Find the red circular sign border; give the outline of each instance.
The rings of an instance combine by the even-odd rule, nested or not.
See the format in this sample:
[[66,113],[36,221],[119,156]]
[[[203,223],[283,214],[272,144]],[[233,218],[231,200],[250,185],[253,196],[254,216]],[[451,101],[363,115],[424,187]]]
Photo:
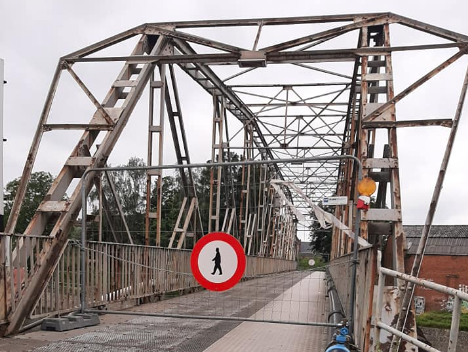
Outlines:
[[[246,267],[246,260],[244,250],[238,240],[231,235],[221,232],[213,232],[202,237],[195,245],[190,258],[191,267],[193,275],[199,284],[209,290],[218,292],[228,290],[237,284],[241,279]],[[232,277],[227,281],[219,283],[214,283],[206,279],[201,273],[198,267],[198,258],[201,251],[206,244],[217,240],[225,242],[233,248],[236,254],[238,263],[237,264],[237,268]]]

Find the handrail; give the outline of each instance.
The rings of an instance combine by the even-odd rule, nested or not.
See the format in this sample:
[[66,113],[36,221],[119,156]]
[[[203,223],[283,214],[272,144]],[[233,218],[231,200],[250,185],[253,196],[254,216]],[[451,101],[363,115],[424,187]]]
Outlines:
[[[457,343],[459,331],[459,326],[461,314],[461,301],[464,300],[468,301],[468,294],[460,290],[458,290],[416,277],[383,267],[379,267],[379,273],[378,294],[376,308],[376,341],[377,347],[380,343],[380,330],[384,329],[392,334],[428,351],[433,352],[442,352],[421,342],[414,338],[392,327],[385,324],[381,321],[381,313],[385,280],[385,275],[400,279],[433,290],[450,295],[454,297],[454,303],[452,313],[452,318],[448,348],[447,352],[456,352]],[[398,345],[392,345],[392,351],[398,350]],[[379,260],[381,255],[379,251]]]

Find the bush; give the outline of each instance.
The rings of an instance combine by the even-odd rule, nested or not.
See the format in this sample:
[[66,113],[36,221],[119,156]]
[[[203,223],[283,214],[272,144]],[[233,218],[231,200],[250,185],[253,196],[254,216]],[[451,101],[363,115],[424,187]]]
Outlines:
[[[418,327],[429,327],[443,329],[450,329],[452,317],[452,312],[434,311],[432,312],[427,312],[415,317]],[[468,331],[468,314],[461,314],[460,325],[460,331]]]

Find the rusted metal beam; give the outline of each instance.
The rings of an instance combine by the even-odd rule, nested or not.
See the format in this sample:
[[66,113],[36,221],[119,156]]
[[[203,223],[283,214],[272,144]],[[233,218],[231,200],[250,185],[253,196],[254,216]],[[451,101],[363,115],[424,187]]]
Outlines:
[[43,132],[47,132],[55,130],[109,130],[113,129],[113,125],[105,124],[44,124],[43,127]]
[[155,35],[153,34],[162,35],[172,38],[177,38],[189,42],[209,47],[216,49],[233,53],[238,54],[242,51],[245,51],[246,49],[223,43],[214,40],[208,39],[191,34],[183,32],[171,30],[159,27],[154,27],[151,25],[147,25],[144,31],[145,34],[150,35]]
[[310,35],[295,39],[282,43],[259,49],[267,53],[276,52],[289,49],[303,44],[307,44],[314,41],[332,37],[336,37],[349,32],[356,29],[366,26],[375,25],[386,23],[390,20],[388,14],[384,14],[373,18],[361,20],[348,25],[335,28]]
[[374,128],[397,128],[412,127],[435,126],[447,127],[451,128],[453,119],[429,119],[427,120],[415,120],[393,121],[371,121],[363,122],[362,127],[371,129]]
[[446,39],[456,41],[468,41],[468,36],[442,28],[426,23],[396,14],[393,13],[389,15],[397,22],[408,27],[415,29]]
[[[73,225],[73,222],[80,212],[82,205],[81,199],[78,191],[82,188],[89,192],[91,188],[93,180],[92,174],[87,180],[85,185],[80,181],[69,202],[68,211],[61,213],[52,230],[51,235],[53,239],[48,247],[44,247],[38,260],[38,269],[34,274],[30,284],[23,293],[16,309],[10,317],[10,323],[5,332],[6,336],[17,332],[33,308],[50,278],[63,250],[67,242],[67,236]],[[121,115],[115,126],[114,130],[110,131],[94,155],[94,163],[89,167],[104,166],[113,148],[125,126],[154,69],[154,64],[147,64],[140,72],[138,85],[132,88],[134,91],[130,99],[126,103]],[[57,192],[57,196],[65,192],[67,183],[69,185],[74,176],[70,173],[68,168],[65,166],[61,173],[62,177],[55,180],[52,188],[61,186],[60,192]],[[158,41],[154,46],[152,50],[152,54],[157,54],[166,46],[167,42],[166,38],[160,37]],[[32,221],[28,227],[27,232],[32,231],[39,231],[45,227],[45,223]],[[112,93],[113,89],[112,87],[105,100],[112,101]],[[60,181],[63,177],[64,181]]]
[[[254,114],[251,111],[237,96],[232,90],[232,89],[225,85],[221,80],[209,67],[195,63],[193,67],[202,72],[211,84],[211,89],[215,88],[221,92],[227,99],[227,103],[226,105],[227,109],[243,123],[247,122],[253,125],[259,141],[254,143],[259,147],[268,145],[259,128]],[[194,54],[195,52],[190,46],[189,44],[178,39],[174,39],[179,50],[185,55],[190,54]],[[264,158],[275,159],[270,150],[266,150],[262,153]],[[274,166],[280,178],[281,176],[281,171],[276,164]],[[189,74],[191,73],[186,66],[181,65],[181,68]],[[211,93],[209,88],[197,81],[203,88]]]
[[[302,83],[298,83],[276,84],[233,84],[228,86],[232,88],[275,88],[296,87],[320,87],[327,86],[325,87],[332,86],[345,86],[350,84],[349,80],[348,82],[320,82]],[[305,114],[300,116],[306,116]]]
[[130,38],[136,35],[141,34],[143,29],[144,29],[145,25],[140,25],[133,28],[115,35],[108,38],[86,47],[77,51],[71,53],[63,57],[64,60],[72,58],[76,58],[86,56],[106,48],[113,45]]
[[[450,159],[452,148],[454,143],[462,113],[468,89],[468,69],[467,69],[454,118],[452,126],[436,183],[423,229],[421,237],[413,263],[410,275],[418,277],[427,243],[434,216],[437,208],[439,198],[442,190],[445,177]],[[396,326],[396,329],[400,331],[404,328],[409,310],[414,291],[414,285],[408,283],[402,301],[402,308],[400,312]],[[397,343],[399,341],[394,340],[393,343]]]
[[[272,52],[266,54],[266,60],[268,64],[288,63],[339,62],[354,61],[356,57],[370,55],[387,55],[392,52],[455,48],[463,49],[467,47],[468,42],[461,42],[459,43],[437,44],[388,47],[375,47],[321,50],[301,51]],[[233,53],[200,54],[192,53],[189,54],[185,53],[182,55],[143,55],[121,56],[97,57],[67,57],[63,59],[68,63],[83,62],[97,62],[122,61],[134,63],[158,62],[172,64],[193,63],[216,64],[238,64],[241,54]]]
[[151,23],[151,25],[160,26],[172,26],[178,28],[216,27],[247,26],[258,26],[262,21],[264,25],[288,25],[299,24],[316,23],[339,22],[347,22],[369,17],[374,17],[391,13],[361,13],[357,14],[330,15],[314,16],[290,17],[268,18],[242,19],[220,20],[209,20],[187,21],[167,22]]
[[[181,104],[179,95],[179,91],[176,77],[173,65],[169,65],[169,72],[171,80],[171,84],[170,87],[166,78],[165,91],[166,96],[165,98],[167,111],[177,158],[178,164],[190,164],[191,160],[189,150]],[[196,209],[198,220],[198,225],[200,228],[200,233],[204,234],[201,214],[198,205],[198,198],[195,186],[194,178],[191,168],[181,169],[180,175],[183,182],[184,187],[187,191],[188,196],[196,199]],[[192,227],[197,224],[195,220],[190,222]],[[173,101],[169,92],[169,88],[171,88],[173,98]],[[175,103],[175,111],[171,103]],[[193,230],[196,234],[196,230],[195,226]],[[180,139],[182,143],[178,143]],[[178,124],[175,123],[177,119]],[[185,174],[187,171],[187,177]]]
[[405,89],[400,93],[391,99],[368,115],[364,117],[363,122],[368,122],[374,120],[378,116],[401,100],[422,85],[433,77],[452,64],[467,53],[468,49],[464,48],[425,75]]
[[74,71],[68,63],[64,62],[64,66],[68,71],[69,73],[85,93],[101,114],[108,124],[112,125],[115,123],[114,122],[107,112],[84,83]]
[[5,230],[6,233],[14,233],[21,208],[22,202],[26,193],[27,185],[29,182],[34,164],[40,144],[43,133],[43,126],[47,121],[55,94],[58,86],[62,70],[62,61],[59,61],[57,66],[55,72],[46,100],[33,140],[23,171],[20,183],[19,183],[15,198]]

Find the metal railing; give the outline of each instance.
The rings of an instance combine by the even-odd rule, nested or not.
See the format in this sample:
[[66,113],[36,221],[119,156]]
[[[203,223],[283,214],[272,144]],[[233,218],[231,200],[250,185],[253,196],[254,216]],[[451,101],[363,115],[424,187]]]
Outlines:
[[[461,314],[462,300],[468,300],[468,294],[460,290],[448,287],[429,281],[382,267],[379,270],[379,275],[378,292],[376,306],[376,337],[377,351],[379,351],[380,337],[380,333],[382,329],[429,352],[443,352],[424,343],[419,341],[415,338],[404,333],[382,322],[381,316],[385,283],[385,277],[386,275],[430,289],[453,296],[454,300],[449,342],[447,352],[456,352]],[[394,345],[393,350],[398,350],[398,346]]]
[[[97,307],[115,302],[135,302],[141,298],[161,295],[166,293],[200,287],[191,273],[190,264],[191,251],[115,243],[97,242],[88,242],[84,249],[78,241],[69,241],[58,262],[30,317],[34,319],[72,312],[80,309],[80,294],[81,290],[80,277],[82,271],[86,273],[85,287],[86,307]],[[39,254],[44,247],[50,244],[51,238],[46,237],[15,235],[3,235],[1,243],[5,262],[0,280],[1,302],[1,320],[6,321],[8,316],[14,311],[25,289],[30,285],[36,271],[39,266]],[[244,278],[251,278],[269,274],[296,270],[296,261],[248,256]],[[85,270],[83,270],[80,258],[84,256]]]

